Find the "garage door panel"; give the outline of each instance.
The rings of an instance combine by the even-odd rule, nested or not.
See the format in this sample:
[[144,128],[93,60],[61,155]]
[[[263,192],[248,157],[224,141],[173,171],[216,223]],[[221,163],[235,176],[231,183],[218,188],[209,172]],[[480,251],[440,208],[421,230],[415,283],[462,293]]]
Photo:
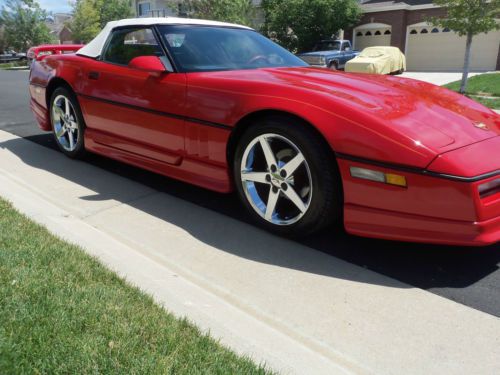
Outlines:
[[[463,68],[465,53],[465,37],[461,37],[457,34],[453,32],[444,32],[441,30],[437,33],[432,33],[430,28],[410,28],[410,30],[416,30],[418,34],[408,34],[407,51],[407,62],[409,70],[428,70],[432,71],[453,70],[460,70]],[[473,44],[471,53],[471,70],[495,70],[500,40],[500,32],[493,32],[491,33],[478,35],[473,40]],[[427,29],[428,33],[422,33],[423,29]]]
[[[500,32],[491,32],[487,34],[482,34],[478,36],[473,39],[471,59],[471,66],[476,69],[495,70],[499,50],[500,40]],[[465,52],[465,46],[464,49]]]
[[358,50],[362,50],[365,48],[375,46],[391,46],[391,27],[387,25],[375,24],[366,24],[355,30],[354,35],[354,48]]
[[375,46],[390,46],[391,40],[391,35],[380,35],[375,36],[360,36],[356,38],[356,42],[355,49],[359,50],[363,50],[365,48]]

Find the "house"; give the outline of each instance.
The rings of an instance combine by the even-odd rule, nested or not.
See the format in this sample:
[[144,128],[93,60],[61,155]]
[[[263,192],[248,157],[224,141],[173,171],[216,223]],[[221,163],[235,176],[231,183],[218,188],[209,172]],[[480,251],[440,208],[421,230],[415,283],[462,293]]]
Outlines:
[[73,40],[72,33],[68,26],[72,19],[72,15],[65,13],[55,13],[47,18],[46,23],[49,28],[51,33],[57,41],[61,44],[72,44]]
[[[131,3],[133,14],[137,17],[166,17],[170,16],[183,17],[188,17],[189,13],[188,9],[185,5],[184,1],[181,0],[176,2],[171,0],[133,0]],[[258,28],[264,22],[264,15],[260,8],[261,0],[252,0],[253,4],[256,8],[255,16],[253,20],[252,19],[253,26]]]
[[[362,49],[369,46],[395,46],[405,53],[409,70],[436,71],[458,71],[463,68],[465,51],[465,37],[460,37],[451,30],[433,26],[426,22],[431,17],[441,17],[446,15],[446,10],[433,4],[432,0],[370,0],[362,2],[363,15],[360,21],[353,29],[345,31],[345,38],[352,40],[355,49]],[[481,34],[473,38],[471,62],[471,69],[479,71],[500,70],[500,31],[493,31],[487,34]]]
[[133,0],[131,3],[133,14],[137,17],[155,17],[178,16],[184,16],[183,2],[179,1],[177,4],[177,9],[173,6],[174,2],[165,0]]

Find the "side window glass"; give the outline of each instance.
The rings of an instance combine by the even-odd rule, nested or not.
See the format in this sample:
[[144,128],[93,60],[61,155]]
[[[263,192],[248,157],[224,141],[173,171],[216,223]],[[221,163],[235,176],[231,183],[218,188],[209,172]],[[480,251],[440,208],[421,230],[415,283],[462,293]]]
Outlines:
[[134,58],[140,56],[154,56],[163,57],[163,53],[151,29],[147,28],[140,29],[121,29],[114,31],[103,55],[103,61],[121,65],[127,65]]

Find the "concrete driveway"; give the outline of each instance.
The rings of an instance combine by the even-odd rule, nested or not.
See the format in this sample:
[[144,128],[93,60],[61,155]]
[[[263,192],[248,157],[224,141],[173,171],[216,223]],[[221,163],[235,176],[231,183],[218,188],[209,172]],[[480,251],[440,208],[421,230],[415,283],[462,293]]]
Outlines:
[[[456,81],[461,80],[462,76],[462,72],[406,72],[401,75],[402,77],[414,79],[423,81],[437,85],[441,86]],[[485,74],[485,72],[476,72],[468,74],[470,78],[476,75]]]

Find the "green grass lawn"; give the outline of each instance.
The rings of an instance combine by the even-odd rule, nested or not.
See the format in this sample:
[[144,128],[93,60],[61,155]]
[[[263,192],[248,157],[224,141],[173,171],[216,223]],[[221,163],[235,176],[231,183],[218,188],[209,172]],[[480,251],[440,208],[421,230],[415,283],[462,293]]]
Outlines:
[[0,63],[0,69],[2,69],[9,70],[23,67],[28,68],[28,62],[26,61],[13,61],[15,62],[4,63]]
[[270,372],[245,358],[241,358],[212,339],[185,320],[179,320],[154,303],[152,299],[137,289],[128,285],[115,274],[87,255],[78,247],[67,243],[51,235],[47,230],[31,221],[13,209],[11,205],[0,199],[0,374],[222,374],[262,374]]
[[[493,73],[491,74],[483,74],[469,78],[466,93],[466,95],[479,102],[493,109],[500,109],[500,73]],[[443,86],[445,87],[458,92],[460,88],[460,80]]]

